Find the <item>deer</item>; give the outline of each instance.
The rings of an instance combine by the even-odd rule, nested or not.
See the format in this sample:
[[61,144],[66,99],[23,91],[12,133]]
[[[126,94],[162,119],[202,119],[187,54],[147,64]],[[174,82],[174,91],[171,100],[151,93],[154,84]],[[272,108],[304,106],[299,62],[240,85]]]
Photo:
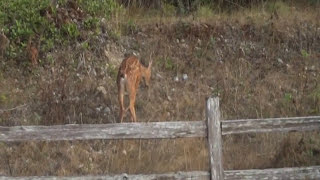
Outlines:
[[[122,123],[124,116],[129,109],[130,111],[131,117],[131,121],[133,122],[137,122],[135,109],[135,105],[137,90],[138,90],[141,79],[143,78],[146,86],[149,87],[151,75],[151,73],[152,59],[149,63],[148,67],[146,67],[140,63],[139,59],[136,56],[132,55],[124,59],[121,63],[118,72],[117,78],[118,94],[118,98],[120,106],[120,112],[119,116],[120,120],[120,123]],[[124,105],[124,101],[125,91],[127,91],[129,96],[129,106],[125,109]]]

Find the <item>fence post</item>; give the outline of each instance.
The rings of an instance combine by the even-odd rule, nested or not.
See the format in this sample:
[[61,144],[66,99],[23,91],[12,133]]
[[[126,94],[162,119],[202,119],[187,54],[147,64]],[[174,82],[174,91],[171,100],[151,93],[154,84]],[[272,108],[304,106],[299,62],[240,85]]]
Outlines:
[[219,98],[215,97],[216,98],[208,98],[207,100],[206,113],[207,122],[208,138],[209,151],[210,161],[210,179],[213,180],[223,180],[224,178],[224,173],[222,161],[222,149],[220,117],[219,104]]

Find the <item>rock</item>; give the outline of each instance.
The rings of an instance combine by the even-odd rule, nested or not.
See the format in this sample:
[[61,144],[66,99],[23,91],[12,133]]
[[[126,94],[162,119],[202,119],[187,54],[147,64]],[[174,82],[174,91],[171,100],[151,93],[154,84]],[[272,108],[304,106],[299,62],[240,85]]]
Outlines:
[[278,58],[277,61],[281,64],[283,64],[283,60],[280,58]]
[[201,47],[202,42],[199,38],[197,41],[197,42]]
[[177,39],[176,42],[179,43],[179,39]]
[[105,107],[104,109],[104,113],[109,114],[110,114],[111,110],[109,107]]
[[163,78],[159,73],[156,73],[156,77],[160,79],[164,79]]
[[182,78],[185,82],[188,78],[188,75],[187,74],[183,74]]
[[102,86],[98,86],[100,87],[97,87],[97,91],[102,93],[104,95],[108,94],[107,93],[106,89]]
[[177,82],[179,82],[179,77],[177,75],[175,78],[174,76],[174,81]]
[[102,107],[100,106],[95,109],[99,112],[102,110]]
[[316,69],[314,65],[313,64],[310,68],[311,71],[315,71]]
[[140,55],[139,52],[133,52],[134,57],[135,56],[139,56]]
[[188,48],[188,45],[185,43],[184,43],[180,45],[184,48]]

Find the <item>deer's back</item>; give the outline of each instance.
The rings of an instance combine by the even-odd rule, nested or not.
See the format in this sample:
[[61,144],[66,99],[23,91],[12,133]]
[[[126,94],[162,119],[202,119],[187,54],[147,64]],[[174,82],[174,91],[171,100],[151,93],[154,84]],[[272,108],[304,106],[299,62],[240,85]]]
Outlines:
[[136,76],[140,76],[141,74],[140,70],[141,66],[141,65],[137,57],[135,56],[131,56],[125,59],[124,59],[120,65],[118,74],[118,78],[124,78],[126,76],[128,78]]

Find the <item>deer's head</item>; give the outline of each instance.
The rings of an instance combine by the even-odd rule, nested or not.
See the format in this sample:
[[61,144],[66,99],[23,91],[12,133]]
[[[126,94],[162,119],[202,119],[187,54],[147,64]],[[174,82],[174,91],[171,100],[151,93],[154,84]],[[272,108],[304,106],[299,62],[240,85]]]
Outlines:
[[145,82],[145,83],[148,88],[150,84],[151,74],[152,59],[149,63],[148,67],[144,69],[143,75]]

